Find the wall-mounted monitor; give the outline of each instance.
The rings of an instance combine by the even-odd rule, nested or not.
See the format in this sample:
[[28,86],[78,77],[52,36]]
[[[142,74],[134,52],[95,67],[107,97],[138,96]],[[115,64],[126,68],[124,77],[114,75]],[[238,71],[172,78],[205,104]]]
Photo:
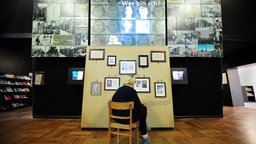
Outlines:
[[171,72],[172,84],[188,84],[188,79],[187,68],[185,67],[171,67]]
[[83,84],[84,82],[84,68],[78,67],[70,67],[68,71],[68,84]]

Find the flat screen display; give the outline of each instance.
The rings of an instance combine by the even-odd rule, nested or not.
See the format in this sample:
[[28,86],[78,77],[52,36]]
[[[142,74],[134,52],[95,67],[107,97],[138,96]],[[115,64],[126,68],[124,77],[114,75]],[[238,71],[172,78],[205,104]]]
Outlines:
[[165,39],[166,31],[166,26],[165,21],[166,15],[165,10],[165,0],[152,0],[148,1],[132,0],[117,0],[115,1],[102,2],[92,1],[91,4],[91,29],[90,45],[121,45],[126,46],[139,45],[137,46],[145,45],[166,45],[166,37]]
[[68,74],[68,84],[83,84],[84,78],[84,68],[74,67],[70,68],[69,67]]
[[188,84],[187,68],[183,67],[173,67],[172,66],[171,71],[172,84]]

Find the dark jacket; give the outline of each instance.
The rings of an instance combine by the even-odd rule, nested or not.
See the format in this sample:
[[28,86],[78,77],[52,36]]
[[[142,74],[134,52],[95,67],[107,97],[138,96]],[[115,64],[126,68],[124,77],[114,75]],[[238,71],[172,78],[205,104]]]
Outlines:
[[[143,105],[142,105],[140,100],[135,89],[130,87],[131,86],[122,86],[116,91],[112,98],[112,101],[121,102],[125,102],[132,101],[134,102],[133,117],[133,121],[137,121],[141,113],[141,112]],[[122,111],[114,110],[111,112],[115,115],[123,116],[127,116],[129,115],[129,111]]]

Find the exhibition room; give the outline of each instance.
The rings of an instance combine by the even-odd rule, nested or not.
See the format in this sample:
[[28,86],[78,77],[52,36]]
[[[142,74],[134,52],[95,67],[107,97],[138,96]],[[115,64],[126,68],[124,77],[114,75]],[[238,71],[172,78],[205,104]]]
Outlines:
[[[189,144],[213,143],[220,144],[236,143],[241,144],[252,144],[255,140],[255,130],[256,126],[253,121],[256,117],[255,86],[256,59],[252,51],[255,46],[254,34],[255,28],[251,21],[253,12],[250,4],[241,0],[236,1],[206,0],[30,0],[26,1],[18,0],[4,0],[0,10],[2,21],[0,32],[0,126],[4,128],[0,130],[0,143],[6,144],[27,143],[52,143],[61,144],[65,143],[84,144],[115,143],[119,142],[123,144],[129,143],[160,144],[180,143]],[[118,138],[110,130],[110,116],[112,115],[109,102],[118,91],[125,86],[130,86],[140,101],[139,103],[146,107],[146,134],[150,142],[145,140],[142,128],[143,121],[128,129],[138,132],[141,136],[132,135],[131,139],[122,135]],[[131,86],[127,77],[136,79]],[[138,102],[133,102],[133,115]],[[123,95],[131,94],[128,92]]]

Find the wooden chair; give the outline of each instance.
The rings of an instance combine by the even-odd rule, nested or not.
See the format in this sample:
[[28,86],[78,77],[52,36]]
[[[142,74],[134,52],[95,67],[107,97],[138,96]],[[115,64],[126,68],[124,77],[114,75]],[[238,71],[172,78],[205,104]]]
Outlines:
[[[117,136],[117,144],[119,144],[120,140],[120,136],[125,136],[129,137],[129,144],[132,144],[132,140],[135,134],[136,134],[136,140],[137,144],[139,144],[139,121],[132,123],[132,110],[134,107],[134,102],[114,102],[109,100],[108,103],[108,112],[109,110],[108,118],[109,116],[108,125],[108,144],[110,144],[112,135],[113,136]],[[116,116],[112,114],[112,109],[119,110],[128,110],[130,111],[129,116]],[[122,124],[114,121],[114,119],[129,119],[129,124]]]

